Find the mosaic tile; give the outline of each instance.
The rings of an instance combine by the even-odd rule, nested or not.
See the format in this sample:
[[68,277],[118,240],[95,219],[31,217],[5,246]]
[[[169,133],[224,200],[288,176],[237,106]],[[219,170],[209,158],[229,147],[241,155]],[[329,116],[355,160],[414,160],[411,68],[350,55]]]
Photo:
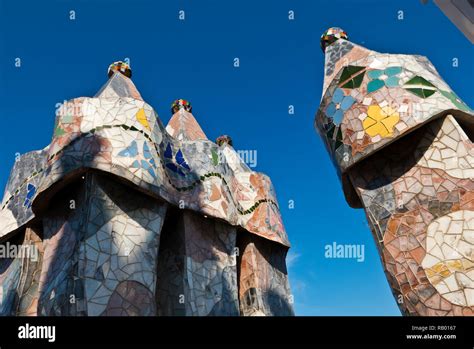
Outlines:
[[[326,77],[322,102],[316,116],[315,125],[325,144],[341,179],[346,200],[353,207],[364,209],[377,245],[389,283],[403,314],[433,316],[474,314],[474,249],[473,245],[474,211],[474,146],[470,138],[474,115],[471,109],[460,100],[441,78],[427,58],[420,56],[381,54],[351,43],[353,49],[345,54],[344,63],[336,62],[329,65],[335,72]],[[340,97],[341,92],[354,98],[354,104],[339,114],[336,123],[329,107]],[[349,78],[352,67],[361,67],[366,72],[359,86],[341,86],[341,81]],[[348,41],[347,35],[330,40],[325,37],[326,53]],[[326,55],[326,70],[331,57]],[[255,292],[249,297],[253,301],[257,297]]]
[[[144,101],[131,79],[132,73],[130,66],[123,62],[114,62],[108,69],[109,80],[94,97],[81,97],[65,102],[56,115],[53,139],[43,150],[24,154],[16,162],[7,185],[0,213],[0,235],[3,243],[16,242],[21,246],[35,248],[40,256],[34,263],[25,264],[18,258],[0,260],[0,315],[125,316],[185,315],[192,316],[224,315],[228,316],[249,315],[240,305],[238,276],[243,265],[238,256],[241,234],[248,234],[249,243],[256,241],[251,253],[269,258],[277,254],[280,262],[267,264],[260,258],[261,267],[255,266],[254,276],[271,286],[261,288],[258,295],[267,301],[259,315],[292,315],[292,305],[284,258],[289,246],[272,183],[266,175],[254,172],[241,160],[229,136],[219,137],[215,143],[208,139],[192,114],[192,107],[189,101],[178,99],[171,106],[172,116],[166,128],[152,107]],[[276,292],[286,303],[272,301],[272,292]],[[343,108],[348,108],[352,97],[342,101]]]

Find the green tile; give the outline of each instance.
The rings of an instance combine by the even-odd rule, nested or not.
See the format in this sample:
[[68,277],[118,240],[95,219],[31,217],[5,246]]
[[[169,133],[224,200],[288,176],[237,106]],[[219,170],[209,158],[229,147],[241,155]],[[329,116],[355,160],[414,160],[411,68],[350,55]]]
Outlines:
[[421,76],[416,76],[406,82],[405,86],[412,85],[419,85],[431,87],[435,87],[435,86]]
[[344,81],[348,79],[365,68],[366,67],[354,66],[346,66],[343,70],[343,71],[340,78],[340,82]]
[[422,98],[426,98],[432,96],[436,91],[437,90],[419,88],[406,88],[406,90]]
[[347,83],[341,86],[343,88],[359,88],[362,83],[365,74],[363,72],[347,82]]
[[62,129],[63,128],[57,127],[55,130],[54,135],[55,137],[59,137],[67,133]]

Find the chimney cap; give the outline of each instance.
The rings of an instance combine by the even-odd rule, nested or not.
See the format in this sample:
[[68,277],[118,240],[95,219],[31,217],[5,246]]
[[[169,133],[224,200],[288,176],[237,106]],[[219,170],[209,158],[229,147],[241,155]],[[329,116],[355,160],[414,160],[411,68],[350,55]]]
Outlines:
[[171,111],[173,115],[181,109],[183,109],[191,113],[192,111],[192,106],[190,102],[186,100],[182,99],[178,99],[174,101],[171,106]]
[[328,29],[321,35],[320,43],[321,45],[321,49],[325,52],[327,46],[331,45],[331,44],[340,39],[343,39],[348,40],[348,36],[346,32],[342,29],[338,27],[332,27]]
[[221,135],[216,139],[216,143],[219,147],[220,146],[224,144],[227,144],[231,146],[233,146],[233,142],[231,137],[227,135]]
[[132,74],[132,72],[130,66],[126,63],[122,61],[117,61],[109,65],[108,72],[108,77],[110,78],[114,73],[115,72],[119,72],[129,78],[131,78]]

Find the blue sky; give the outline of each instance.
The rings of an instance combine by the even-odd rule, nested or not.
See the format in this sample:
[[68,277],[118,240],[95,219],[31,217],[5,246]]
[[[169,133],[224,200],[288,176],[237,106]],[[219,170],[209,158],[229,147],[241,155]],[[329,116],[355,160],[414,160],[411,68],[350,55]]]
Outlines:
[[[283,217],[292,245],[288,261],[290,280],[295,297],[295,307],[297,315],[400,315],[382,270],[381,263],[362,210],[351,209],[345,202],[335,171],[313,126],[314,115],[321,97],[324,57],[319,45],[320,34],[329,27],[338,25],[347,31],[351,41],[381,52],[414,53],[428,56],[445,80],[468,105],[474,106],[471,83],[474,77],[473,46],[433,3],[423,4],[414,0],[392,1],[309,0],[237,1],[200,0],[154,1],[77,0],[38,2],[0,0],[0,115],[3,126],[0,130],[0,187],[4,187],[16,154],[42,148],[51,141],[56,103],[79,96],[92,96],[106,81],[107,66],[113,61],[129,58],[133,71],[133,79],[145,100],[153,106],[165,125],[170,117],[170,103],[177,98],[189,99],[193,105],[193,112],[210,140],[222,134],[231,134],[236,149],[257,150],[258,170],[270,175],[276,189]],[[353,259],[324,259],[324,245],[333,243],[365,245],[365,261],[360,263]],[[178,21],[178,10],[185,10],[186,21]],[[459,59],[459,68],[451,67],[454,56]],[[75,10],[76,20],[69,20],[69,10]],[[288,115],[288,105],[294,105],[295,115]],[[295,20],[288,21],[289,10],[294,10]],[[398,10],[404,11],[404,20],[397,20]],[[21,68],[14,67],[16,57],[21,58]],[[233,61],[238,56],[241,66],[235,69]],[[288,209],[288,200],[294,200],[295,209]]]

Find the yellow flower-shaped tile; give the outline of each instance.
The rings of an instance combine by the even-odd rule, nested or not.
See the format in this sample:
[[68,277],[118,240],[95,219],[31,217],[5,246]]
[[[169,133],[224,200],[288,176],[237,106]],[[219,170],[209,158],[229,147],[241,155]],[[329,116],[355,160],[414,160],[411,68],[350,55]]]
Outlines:
[[381,107],[377,105],[370,105],[367,112],[367,116],[363,122],[363,126],[366,132],[369,136],[374,137],[378,135],[383,138],[393,135],[393,129],[400,119],[398,112],[389,107]]

